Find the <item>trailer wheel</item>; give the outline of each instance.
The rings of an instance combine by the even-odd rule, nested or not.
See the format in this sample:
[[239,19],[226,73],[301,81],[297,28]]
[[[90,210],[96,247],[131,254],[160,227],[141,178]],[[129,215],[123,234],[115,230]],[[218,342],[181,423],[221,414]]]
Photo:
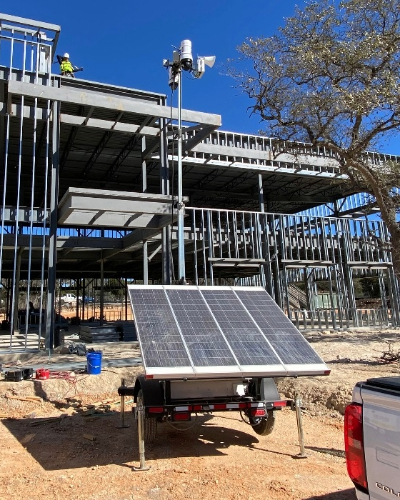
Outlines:
[[[157,421],[155,417],[150,417],[145,414],[144,419],[144,439],[145,443],[151,444],[155,442],[157,431]],[[144,402],[142,390],[139,390],[137,397],[137,405],[143,405]]]
[[257,434],[264,436],[271,434],[274,428],[275,422],[275,410],[267,410],[267,416],[262,418],[252,417],[250,419],[250,423]]
[[146,417],[145,415],[144,424],[144,439],[146,443],[151,444],[155,441],[157,433],[157,422],[156,418],[152,417]]

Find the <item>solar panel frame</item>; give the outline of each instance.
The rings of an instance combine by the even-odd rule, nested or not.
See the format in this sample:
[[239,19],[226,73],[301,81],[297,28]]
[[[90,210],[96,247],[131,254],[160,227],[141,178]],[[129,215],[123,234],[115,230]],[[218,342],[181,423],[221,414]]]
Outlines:
[[[330,370],[306,340],[262,287],[219,287],[184,285],[129,285],[128,290],[136,325],[146,375],[158,379],[195,378],[233,378],[317,375],[325,374]],[[156,298],[153,292],[154,303],[146,304],[143,297],[152,297],[152,290],[157,291]],[[298,352],[303,352],[312,362],[291,362],[302,360]],[[266,320],[264,308],[266,303],[271,317],[270,323]],[[158,315],[157,306],[163,305],[164,309]],[[211,300],[212,295],[221,299],[219,301]],[[169,345],[168,337],[173,339],[173,346]],[[253,358],[257,363],[246,363]],[[250,304],[250,311],[244,302]],[[189,361],[182,364],[183,358]]]

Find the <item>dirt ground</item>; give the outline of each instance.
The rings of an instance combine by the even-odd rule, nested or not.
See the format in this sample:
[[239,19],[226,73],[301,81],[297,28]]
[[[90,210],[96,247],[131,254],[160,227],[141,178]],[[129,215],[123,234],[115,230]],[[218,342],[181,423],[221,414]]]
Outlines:
[[53,499],[67,500],[180,499],[224,500],[237,499],[318,499],[333,500],[356,499],[351,482],[347,477],[343,448],[343,410],[350,399],[354,382],[377,376],[399,375],[399,362],[383,362],[383,352],[398,353],[400,349],[399,331],[360,330],[343,332],[323,331],[305,335],[331,369],[331,376],[278,380],[278,386],[283,398],[293,397],[296,391],[301,395],[303,404],[303,422],[307,459],[295,458],[299,451],[295,412],[286,407],[278,413],[273,434],[264,437],[256,435],[237,412],[200,415],[189,424],[190,428],[175,429],[169,423],[159,424],[156,443],[146,446],[146,464],[151,467],[149,471],[134,471],[132,467],[140,465],[135,422],[131,413],[132,403],[128,403],[125,422],[130,427],[120,428],[122,423],[117,388],[122,377],[131,382],[142,367],[105,367],[100,375],[88,375],[84,373],[52,372],[50,379],[44,381],[0,382],[0,439],[1,445],[0,500],[22,499],[26,500]]

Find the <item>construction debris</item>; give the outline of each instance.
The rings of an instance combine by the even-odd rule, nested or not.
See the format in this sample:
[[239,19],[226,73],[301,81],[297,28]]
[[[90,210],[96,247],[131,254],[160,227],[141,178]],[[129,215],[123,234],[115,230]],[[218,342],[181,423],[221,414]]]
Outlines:
[[83,438],[87,440],[94,441],[96,440],[95,436],[94,436],[90,434],[83,434]]
[[61,421],[65,416],[66,415],[64,415],[57,417],[45,418],[35,419],[35,421],[31,422],[30,426],[38,426],[43,424],[47,424],[54,423]]
[[37,434],[31,433],[33,434],[28,434],[21,439],[20,442],[20,443],[24,445],[29,443],[35,436]]
[[41,397],[35,396],[23,396],[25,397],[20,396],[16,396],[5,394],[5,398],[8,399],[12,399],[22,401],[38,402],[43,403],[43,399]]

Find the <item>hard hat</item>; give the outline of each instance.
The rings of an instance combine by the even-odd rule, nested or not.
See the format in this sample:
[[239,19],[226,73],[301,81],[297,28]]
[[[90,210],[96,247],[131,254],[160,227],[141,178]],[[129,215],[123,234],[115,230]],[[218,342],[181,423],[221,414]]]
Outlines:
[[63,56],[65,58],[69,58],[69,56],[70,58],[69,53],[64,53]]

